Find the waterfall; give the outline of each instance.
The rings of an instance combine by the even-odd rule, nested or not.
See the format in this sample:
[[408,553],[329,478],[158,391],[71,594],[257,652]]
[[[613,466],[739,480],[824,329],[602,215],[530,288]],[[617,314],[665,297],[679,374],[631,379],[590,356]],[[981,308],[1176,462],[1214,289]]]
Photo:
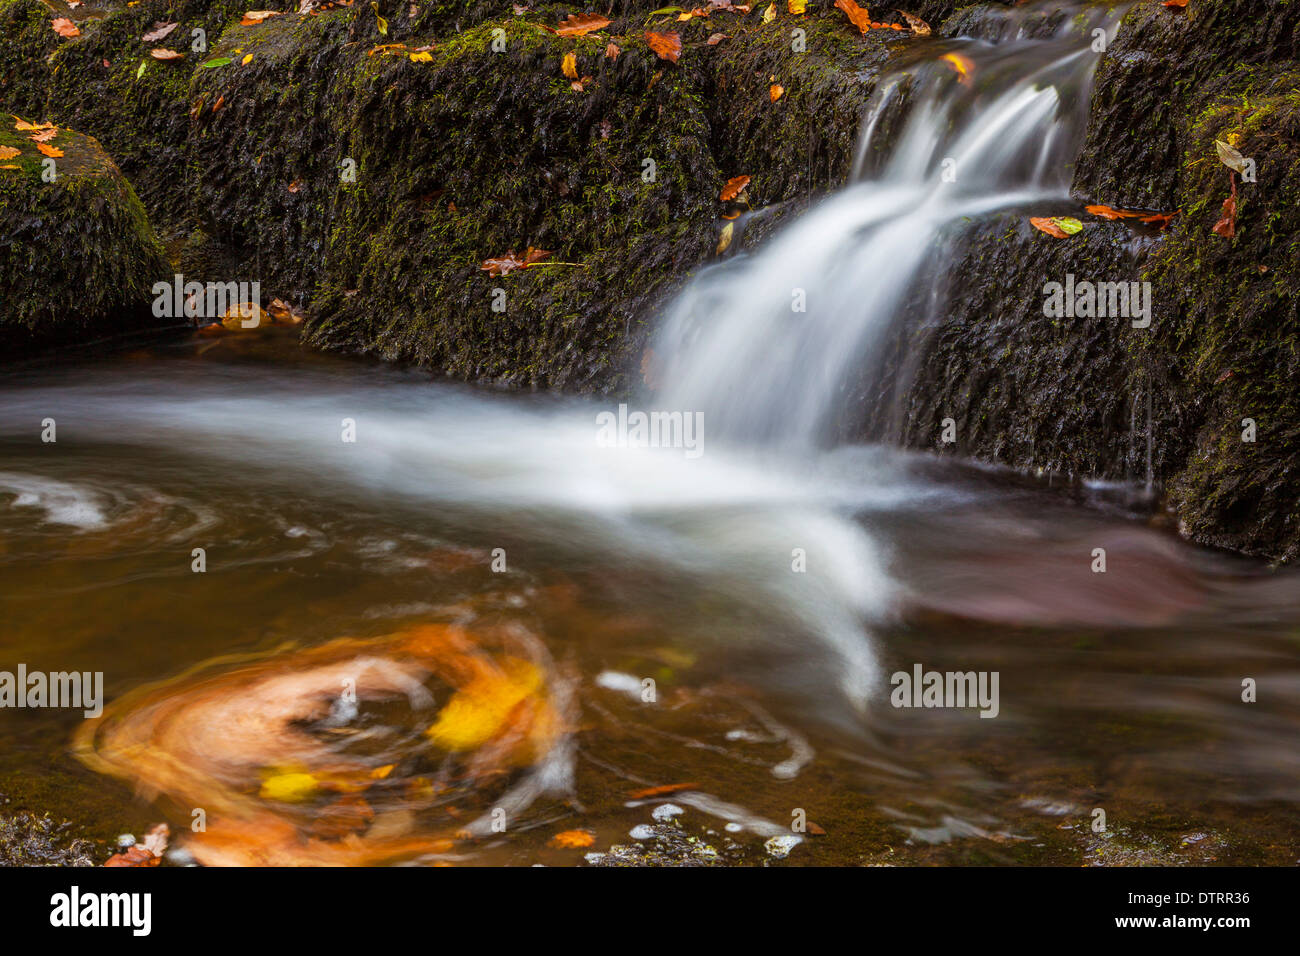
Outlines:
[[1067,198],[1072,163],[1083,140],[1093,71],[1117,24],[1118,10],[1094,4],[1046,20],[1023,7],[984,21],[991,37],[937,40],[895,62],[879,80],[868,102],[850,183],[751,255],[737,257],[703,272],[673,303],[654,348],[664,369],[663,407],[703,412],[711,437],[796,447],[827,442],[844,393],[881,341],[906,315],[908,300],[917,290],[950,283],[937,252],[947,231],[966,220],[1027,203]]

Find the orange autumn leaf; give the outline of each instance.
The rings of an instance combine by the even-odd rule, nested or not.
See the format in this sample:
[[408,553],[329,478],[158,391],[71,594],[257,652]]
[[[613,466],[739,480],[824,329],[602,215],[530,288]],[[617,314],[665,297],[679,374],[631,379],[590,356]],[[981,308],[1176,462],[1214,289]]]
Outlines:
[[664,33],[659,33],[651,31],[645,31],[644,36],[648,45],[657,55],[661,59],[676,63],[679,57],[682,46],[680,35],[674,32]]
[[634,799],[642,799],[654,797],[680,791],[698,789],[699,783],[689,782],[651,787],[630,792],[628,796]]
[[1086,207],[1086,211],[1092,214],[1106,219],[1113,220],[1129,218],[1138,218],[1144,214],[1125,210],[1117,210],[1105,205],[1091,205]]
[[582,14],[570,14],[554,32],[561,36],[581,36],[609,25],[611,21],[601,15],[592,13],[584,13]]
[[8,160],[20,155],[20,150],[16,148],[5,146],[0,146],[0,160]]
[[609,42],[605,50],[604,55],[607,58],[616,60],[622,50],[613,42]]
[[836,0],[835,6],[843,11],[854,26],[858,27],[861,33],[865,35],[871,27],[869,12],[866,8],[861,7],[853,0]]
[[724,201],[728,201],[735,198],[743,191],[750,181],[751,177],[747,175],[742,175],[730,178],[721,191],[720,200]]
[[184,54],[180,52],[162,48],[155,48],[150,50],[150,55],[157,60],[169,61],[184,59]]
[[1231,180],[1231,191],[1229,197],[1224,202],[1221,208],[1221,218],[1212,228],[1213,233],[1222,237],[1232,239],[1236,236],[1237,206],[1237,192],[1235,175]]
[[68,18],[60,17],[51,21],[52,29],[60,36],[66,38],[74,38],[81,35],[78,27]]
[[562,69],[563,75],[571,80],[577,80],[579,77],[576,66],[576,55],[572,51],[564,55],[562,62]]
[[128,848],[124,853],[116,854],[108,859],[102,866],[106,867],[154,867],[160,864],[161,858],[142,846],[136,844]]
[[910,28],[912,33],[917,36],[930,36],[931,29],[927,22],[916,16],[901,10],[899,12],[907,23]]
[[1056,217],[1032,217],[1030,220],[1031,225],[1038,230],[1054,237],[1063,239],[1068,238],[1070,234],[1060,226]]
[[969,58],[959,53],[951,52],[943,55],[940,59],[950,65],[958,75],[959,82],[970,86],[972,72],[974,68],[974,62]]
[[594,842],[594,834],[584,830],[569,830],[556,834],[549,842],[552,847],[569,849],[590,847]]
[[770,99],[774,104],[784,93],[784,88],[778,84],[772,84],[769,91]]
[[1177,209],[1173,212],[1169,213],[1156,213],[1142,216],[1140,221],[1146,224],[1154,224],[1164,228],[1180,213]]
[[1170,8],[1184,8],[1187,6],[1188,0],[1164,0],[1163,6]]
[[37,149],[46,156],[57,158],[64,156],[64,152],[60,149],[48,145],[44,143],[37,143]]
[[266,10],[260,11],[249,11],[244,13],[240,22],[240,26],[248,26],[259,25],[269,18],[280,15],[282,11]]
[[22,119],[14,115],[13,117],[16,121],[14,129],[17,131],[37,131],[55,129],[55,124],[49,122],[38,124],[33,124]]

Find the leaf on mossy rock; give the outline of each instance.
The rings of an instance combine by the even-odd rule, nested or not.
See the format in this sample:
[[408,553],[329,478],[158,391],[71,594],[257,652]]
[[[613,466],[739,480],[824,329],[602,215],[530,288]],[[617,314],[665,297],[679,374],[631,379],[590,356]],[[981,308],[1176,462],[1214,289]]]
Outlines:
[[719,197],[721,201],[729,201],[737,197],[745,188],[751,180],[751,177],[747,175],[741,175],[732,178],[727,181],[722,190]]
[[529,246],[524,254],[517,254],[512,250],[503,256],[486,259],[480,266],[481,270],[486,271],[493,276],[504,276],[515,270],[526,269],[530,266],[551,255],[551,252]]
[[901,10],[899,12],[908,25],[912,33],[917,36],[931,36],[931,29],[928,23],[919,17]]
[[258,11],[248,11],[243,14],[240,23],[241,26],[251,26],[258,25],[273,17],[281,15],[282,11],[268,10],[260,10]]
[[47,157],[59,158],[64,156],[64,152],[60,149],[44,143],[37,143],[36,145],[38,150]]
[[570,14],[554,31],[557,35],[579,37],[603,28],[611,23],[609,19],[598,14],[592,13],[585,13],[581,14]]
[[24,120],[15,115],[11,114],[16,121],[14,129],[17,131],[37,131],[48,130],[57,128],[54,124],[50,122],[34,124]]
[[1051,236],[1064,239],[1081,231],[1084,225],[1078,220],[1072,217],[1034,217],[1029,220],[1033,227]]
[[1220,161],[1226,166],[1239,174],[1245,174],[1247,166],[1247,162],[1245,158],[1236,148],[1229,144],[1215,139],[1215,145]]
[[64,17],[52,19],[51,24],[52,29],[60,36],[66,38],[74,38],[80,36],[81,32],[77,26],[69,19]]
[[179,23],[173,22],[158,21],[154,23],[152,29],[141,38],[144,43],[157,43],[161,41],[171,34],[177,27]]
[[784,88],[778,84],[772,84],[770,87],[769,94],[771,102],[775,103],[784,94]]
[[1164,0],[1162,5],[1169,8],[1184,8],[1188,5],[1188,0]]
[[210,69],[222,67],[228,65],[232,62],[232,58],[228,57],[220,57],[207,61],[199,66],[204,69]]
[[836,0],[834,5],[845,13],[851,23],[859,29],[864,36],[872,27],[868,10],[859,6],[854,0]]
[[662,33],[651,31],[645,31],[644,36],[648,46],[654,51],[659,58],[674,63],[678,61],[682,46],[680,35],[674,32]]
[[1222,237],[1231,239],[1235,238],[1237,213],[1237,193],[1235,177],[1231,177],[1231,193],[1221,206],[1221,217],[1212,228],[1213,233]]
[[565,54],[562,60],[562,72],[565,77],[571,80],[577,80],[579,77],[576,65],[576,55],[573,51]]
[[155,48],[150,50],[150,55],[155,59],[166,61],[171,61],[184,59],[184,54],[180,52],[163,48]]
[[12,147],[4,146],[0,146],[0,160],[4,160],[11,159],[20,155],[21,150]]

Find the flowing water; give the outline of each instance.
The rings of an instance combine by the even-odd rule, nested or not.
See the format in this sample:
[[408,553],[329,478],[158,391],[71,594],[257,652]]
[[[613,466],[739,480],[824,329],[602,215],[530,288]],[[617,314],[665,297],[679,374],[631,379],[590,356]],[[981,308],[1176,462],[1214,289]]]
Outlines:
[[[72,709],[0,710],[0,792],[12,802],[70,818],[102,838],[164,818],[203,863],[520,863],[761,861],[782,857],[792,863],[1295,862],[1300,786],[1300,586],[1292,574],[1183,544],[1137,489],[1119,485],[1060,486],[884,447],[830,442],[846,383],[904,311],[907,290],[939,274],[933,252],[950,224],[1034,197],[1062,197],[1095,63],[1088,30],[1113,24],[1108,10],[1088,8],[1072,27],[1030,40],[1012,15],[978,39],[936,41],[879,83],[865,122],[857,179],[755,254],[701,274],[667,316],[658,348],[668,371],[652,407],[704,412],[699,449],[612,447],[597,439],[606,401],[487,393],[413,373],[299,351],[289,332],[174,341],[83,362],[9,370],[0,381],[0,670],[103,672],[105,714],[89,721]],[[996,718],[973,709],[892,707],[891,676],[922,670],[997,673]],[[791,321],[794,288],[807,290],[808,311]]]

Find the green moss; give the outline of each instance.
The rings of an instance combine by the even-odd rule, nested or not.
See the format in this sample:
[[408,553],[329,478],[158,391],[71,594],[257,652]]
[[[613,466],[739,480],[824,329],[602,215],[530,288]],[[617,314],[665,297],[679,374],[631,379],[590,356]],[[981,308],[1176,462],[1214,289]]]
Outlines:
[[[7,305],[0,317],[0,351],[11,357],[43,346],[85,341],[96,336],[107,336],[163,324],[149,312],[152,284],[168,272],[159,244],[151,231],[143,207],[122,175],[93,138],[62,129],[45,145],[65,155],[51,158],[39,154],[29,134],[0,123],[0,146],[20,149],[22,155],[2,162],[19,169],[0,169],[0,295]],[[51,167],[55,173],[53,183],[44,175]]]
[[50,74],[49,57],[59,45],[60,39],[51,28],[49,8],[37,0],[0,0],[0,110],[41,119],[44,110]]

